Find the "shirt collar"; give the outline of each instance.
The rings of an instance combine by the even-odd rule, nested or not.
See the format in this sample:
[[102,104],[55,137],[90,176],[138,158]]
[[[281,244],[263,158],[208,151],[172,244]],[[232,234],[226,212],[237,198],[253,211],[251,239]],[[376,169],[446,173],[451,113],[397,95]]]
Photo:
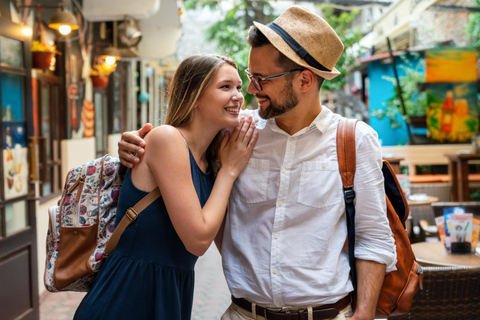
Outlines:
[[326,132],[330,125],[332,121],[333,116],[333,112],[325,106],[321,106],[321,111],[314,120],[310,126],[310,127],[314,126],[318,127],[317,128],[322,134]]

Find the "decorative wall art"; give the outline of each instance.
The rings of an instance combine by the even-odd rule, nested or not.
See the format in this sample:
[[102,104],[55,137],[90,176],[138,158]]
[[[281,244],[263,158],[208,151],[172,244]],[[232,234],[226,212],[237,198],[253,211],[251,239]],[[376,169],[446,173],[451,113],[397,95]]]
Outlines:
[[429,135],[432,140],[443,143],[461,143],[470,142],[471,138],[478,132],[479,125],[478,121],[479,113],[477,99],[477,56],[475,50],[470,48],[436,48],[425,51],[426,69],[426,88],[428,105],[427,110],[427,123]]

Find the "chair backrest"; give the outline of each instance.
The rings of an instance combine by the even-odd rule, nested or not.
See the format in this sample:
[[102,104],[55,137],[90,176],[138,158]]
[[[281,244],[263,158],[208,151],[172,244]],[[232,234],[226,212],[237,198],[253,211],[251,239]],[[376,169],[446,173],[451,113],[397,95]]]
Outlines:
[[434,212],[435,217],[438,217],[443,215],[443,209],[446,208],[459,207],[463,207],[465,208],[465,212],[469,213],[473,213],[474,216],[480,218],[480,202],[476,201],[472,201],[468,202],[438,202],[432,203],[432,207]]
[[423,267],[423,290],[419,290],[415,296],[410,311],[406,314],[401,316],[388,318],[398,320],[402,319],[434,320],[469,319],[480,319],[480,266],[473,267]]

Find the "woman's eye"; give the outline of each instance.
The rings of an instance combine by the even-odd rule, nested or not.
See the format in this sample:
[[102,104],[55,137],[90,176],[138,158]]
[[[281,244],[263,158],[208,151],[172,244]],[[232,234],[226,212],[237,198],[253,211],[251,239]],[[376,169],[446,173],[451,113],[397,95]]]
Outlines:
[[241,91],[242,87],[243,86],[237,86],[237,90]]

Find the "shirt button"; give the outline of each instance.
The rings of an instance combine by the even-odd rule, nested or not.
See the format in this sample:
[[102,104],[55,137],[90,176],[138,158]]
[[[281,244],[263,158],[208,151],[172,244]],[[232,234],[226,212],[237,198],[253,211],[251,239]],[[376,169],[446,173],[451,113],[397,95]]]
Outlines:
[[284,202],[280,201],[278,203],[278,207],[282,207],[283,203]]
[[279,237],[277,233],[274,233],[274,238],[277,239],[279,238],[277,237]]
[[277,274],[277,269],[273,269],[272,273],[273,271],[273,274]]
[[282,168],[281,171],[282,173],[286,173],[286,169],[284,168]]
[[250,166],[252,164],[252,160],[249,160],[248,163]]
[[276,300],[275,303],[276,306],[280,306],[280,301],[278,300]]
[[327,167],[326,163],[322,163],[322,168],[326,168]]

